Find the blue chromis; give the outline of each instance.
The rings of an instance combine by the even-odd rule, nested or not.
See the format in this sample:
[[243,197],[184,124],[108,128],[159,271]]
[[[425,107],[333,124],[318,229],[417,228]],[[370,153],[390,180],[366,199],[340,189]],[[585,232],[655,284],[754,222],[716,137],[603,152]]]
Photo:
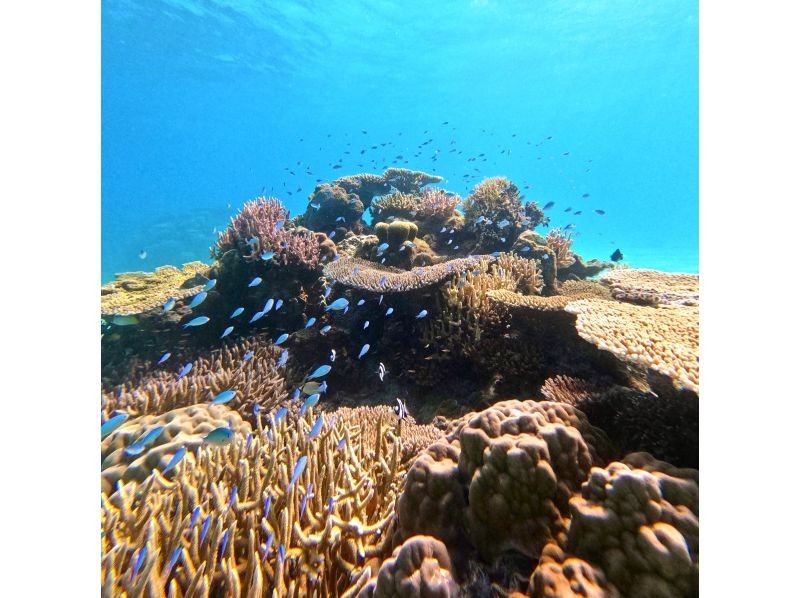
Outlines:
[[348,300],[342,297],[336,300],[326,307],[325,312],[333,310],[339,311],[345,309],[348,305]]
[[302,455],[298,460],[293,470],[292,476],[289,483],[290,489],[298,479],[304,470],[306,466],[308,459],[307,455]]
[[275,303],[275,311],[277,311],[281,308],[283,304],[283,300],[281,299],[277,299]]
[[146,432],[132,444],[124,449],[124,453],[129,456],[137,455],[141,454],[147,445],[155,440],[164,430],[164,426],[158,426]]
[[112,318],[111,323],[118,326],[126,326],[135,325],[139,323],[138,318],[134,315],[116,315]]
[[363,298],[361,299],[359,299],[358,303],[357,301],[357,306],[361,306],[364,305],[365,301]]
[[203,325],[210,321],[210,318],[206,316],[198,316],[182,326],[184,329],[190,327],[195,327]]
[[358,359],[360,359],[369,351],[370,345],[368,344],[364,344],[360,351],[359,356],[358,354]]
[[265,261],[267,261],[273,258],[275,254],[275,252],[269,251],[264,251],[260,254],[260,258]]
[[365,329],[369,327],[369,320],[367,320],[364,322],[363,329]]
[[199,305],[206,299],[207,295],[207,291],[202,291],[194,296],[188,306],[191,310]]
[[287,349],[284,349],[281,354],[277,362],[277,368],[281,368],[285,366],[287,362],[289,357],[289,353]]
[[394,310],[393,311],[393,307],[389,307],[388,309],[387,307],[386,314],[384,315],[388,316],[392,314]]
[[176,304],[176,300],[174,298],[170,298],[163,304],[162,308],[164,312],[167,312],[173,309]]
[[221,336],[220,335],[220,339],[224,338],[230,334],[234,329],[234,327],[232,326],[228,326],[223,332]]
[[249,350],[244,354],[243,359],[243,361],[249,361],[254,355],[253,351]]
[[157,362],[157,366],[163,363],[170,358],[171,354],[170,352],[165,352],[160,358]]
[[227,403],[233,399],[236,395],[236,391],[232,389],[228,389],[223,391],[218,394],[212,399],[211,404],[223,404]]
[[320,331],[320,333],[324,335],[325,334],[331,330],[331,326],[329,325],[325,325]]
[[279,345],[286,341],[289,337],[289,333],[284,333],[279,336],[275,341],[274,345]]
[[423,309],[417,314],[416,319],[421,319],[427,316],[428,314],[427,310]]
[[248,285],[248,287],[254,287],[259,285],[262,281],[263,280],[259,277],[254,277]]
[[305,328],[308,328],[312,326],[316,323],[316,318],[314,317],[310,317],[305,326]]
[[313,439],[321,432],[322,426],[324,422],[324,418],[321,413],[317,418],[309,433],[308,438]]
[[306,399],[301,407],[299,412],[300,416],[304,415],[306,411],[310,408],[314,407],[319,401],[320,397],[320,393],[316,393],[311,395]]
[[215,287],[217,283],[217,279],[209,279],[206,283],[203,288],[203,291],[209,291]]
[[244,312],[244,308],[242,307],[237,307],[231,314],[230,318],[234,318],[240,315]]
[[225,445],[231,442],[233,438],[233,431],[227,427],[218,427],[207,434],[203,439],[205,443],[216,445]]
[[274,300],[271,298],[266,301],[266,302],[262,311],[267,314],[272,308],[274,304]]
[[101,439],[104,438],[110,434],[123,424],[129,417],[129,413],[119,413],[106,420],[101,426]]
[[164,570],[164,575],[163,573],[162,578],[167,578],[169,577],[179,558],[182,553],[183,547],[182,545],[179,545],[173,552],[167,565]]
[[179,370],[178,375],[178,379],[182,378],[184,376],[189,373],[192,369],[193,365],[190,361],[189,363],[187,363]]
[[331,370],[331,366],[326,364],[318,367],[307,377],[307,380],[311,380],[317,378],[322,377],[328,374]]
[[183,458],[187,451],[186,447],[182,446],[175,453],[161,473],[165,474],[172,470]]
[[274,417],[276,423],[279,423],[286,415],[288,411],[288,410],[285,406],[278,409]]
[[136,559],[131,570],[131,580],[133,580],[137,574],[141,567],[144,561],[145,557],[147,553],[147,545],[144,545],[139,551]]
[[251,324],[255,322],[263,317],[265,312],[264,311],[260,311],[255,313],[252,317],[249,322]]

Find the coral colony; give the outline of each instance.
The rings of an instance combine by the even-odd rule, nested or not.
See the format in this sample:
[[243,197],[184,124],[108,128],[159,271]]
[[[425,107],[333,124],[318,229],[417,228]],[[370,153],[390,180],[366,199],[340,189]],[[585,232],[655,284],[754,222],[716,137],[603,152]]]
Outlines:
[[629,596],[692,596],[698,593],[699,550],[698,485],[698,277],[632,268],[575,254],[569,231],[551,230],[540,206],[522,201],[516,185],[501,176],[482,181],[465,199],[436,186],[441,177],[394,167],[381,174],[348,175],[316,186],[304,213],[292,219],[277,198],[247,201],[211,249],[212,265],[197,262],[120,275],[102,289],[101,580],[103,596]]

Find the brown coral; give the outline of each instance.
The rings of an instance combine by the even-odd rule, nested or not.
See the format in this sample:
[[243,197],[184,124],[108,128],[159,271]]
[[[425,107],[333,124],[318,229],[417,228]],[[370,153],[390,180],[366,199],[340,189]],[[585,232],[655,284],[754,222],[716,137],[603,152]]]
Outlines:
[[433,175],[420,171],[416,171],[403,168],[387,168],[383,174],[384,181],[399,191],[405,193],[420,193],[422,187],[428,184],[441,182],[443,180],[441,176]]
[[375,199],[371,205],[371,211],[374,222],[381,222],[389,219],[398,217],[405,218],[412,218],[417,215],[421,207],[419,197],[410,193],[394,192]]
[[199,292],[205,283],[209,267],[201,262],[195,261],[183,265],[180,269],[169,265],[156,268],[154,272],[130,272],[117,274],[114,281],[101,287],[101,315],[105,316],[138,314],[161,307],[170,297],[177,300],[186,298]]
[[600,282],[610,288],[612,296],[618,300],[649,305],[665,304],[680,305],[699,305],[699,276],[692,274],[671,273],[648,269],[616,268],[601,277]]
[[549,543],[543,550],[538,564],[530,580],[529,589],[529,595],[533,598],[619,598],[619,593],[613,585],[608,583],[602,570],[578,558],[565,554],[555,543]]
[[363,203],[356,194],[347,192],[344,188],[334,184],[323,183],[316,186],[313,193],[309,197],[309,204],[305,213],[298,219],[303,225],[315,231],[327,233],[339,227],[347,229],[358,228],[361,217],[364,211]]
[[[526,220],[525,211],[521,201],[518,188],[511,181],[504,177],[494,177],[485,180],[478,184],[464,201],[465,223],[477,238],[476,247],[479,251],[488,252],[511,249]],[[504,227],[499,224],[504,221],[508,222]]]
[[679,387],[687,388],[695,392],[699,392],[699,307],[647,307],[599,299],[582,299],[568,304],[564,310],[577,316],[575,326],[580,336],[602,350],[609,351],[620,359],[650,368],[670,378]]
[[361,201],[365,209],[370,206],[374,196],[386,194],[390,191],[390,185],[385,179],[384,175],[365,173],[357,174],[341,177],[333,181],[333,184],[341,187],[349,193],[356,194]]
[[575,260],[575,254],[571,251],[572,241],[571,233],[564,233],[560,228],[555,228],[550,230],[545,238],[546,244],[555,252],[556,261],[558,268],[566,268],[572,265]]
[[559,286],[559,295],[548,296],[526,295],[502,289],[488,291],[488,300],[514,308],[523,308],[535,311],[563,311],[569,303],[584,298],[600,297],[601,298],[608,297],[608,291],[597,283],[586,281],[566,281]]
[[427,188],[422,191],[419,200],[419,214],[425,218],[433,219],[437,221],[443,221],[448,219],[454,215],[456,206],[461,202],[461,198],[457,194],[449,193],[442,189],[434,188]]

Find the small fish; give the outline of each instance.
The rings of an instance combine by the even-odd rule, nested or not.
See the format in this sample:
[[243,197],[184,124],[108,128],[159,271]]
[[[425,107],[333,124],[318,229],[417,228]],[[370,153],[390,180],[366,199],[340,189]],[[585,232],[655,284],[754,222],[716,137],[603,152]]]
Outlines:
[[160,365],[166,361],[170,358],[171,354],[170,352],[166,352],[161,356],[156,365]]
[[604,215],[605,213],[605,211],[601,209],[594,209],[595,213],[599,215]]
[[317,418],[308,435],[308,440],[314,439],[320,432],[322,428],[322,424],[324,423],[324,418],[321,413]]
[[358,354],[358,359],[360,359],[369,351],[370,345],[368,344],[364,344],[360,351],[359,356]]
[[249,350],[243,356],[243,361],[249,361],[254,355],[253,351]]
[[320,331],[320,333],[324,335],[325,334],[331,330],[331,326],[329,325],[325,325]]
[[[278,561],[283,562],[285,558],[285,548],[283,544],[280,544],[278,550]],[[335,165],[334,168],[338,168]]]
[[342,438],[337,444],[337,448],[338,450],[342,450],[345,447],[346,443],[346,438]]
[[175,453],[161,473],[165,474],[172,470],[183,458],[187,451],[186,447],[182,446]]
[[266,518],[268,517],[270,511],[272,500],[272,499],[271,495],[267,495],[263,502],[263,517]]
[[242,307],[238,307],[231,313],[230,318],[231,319],[236,317],[240,315],[244,312],[244,308]]
[[399,398],[395,398],[397,403],[394,408],[395,413],[397,414],[399,419],[401,420],[405,419],[408,414],[407,408],[405,402]]
[[247,438],[246,436],[245,450],[249,450],[252,443],[253,437],[252,433],[248,433]]
[[274,300],[271,298],[266,301],[266,302],[262,311],[263,311],[264,314],[268,313],[272,308],[274,304]]
[[441,227],[443,228],[439,231],[440,234],[446,232],[447,228],[446,226],[445,227]]
[[124,326],[135,325],[139,323],[138,318],[134,315],[116,315],[112,318],[111,323],[118,326]]
[[323,298],[327,299],[330,294],[332,291],[332,287],[326,287],[325,291],[323,293]]
[[303,416],[307,410],[315,406],[318,402],[320,398],[320,393],[315,393],[307,397],[299,411],[300,416]]
[[574,211],[574,215],[581,215],[582,213],[582,211],[580,210],[575,212]]
[[263,280],[259,277],[254,277],[248,285],[248,287],[254,287],[259,285],[262,281]]
[[365,301],[362,297],[357,303],[357,306],[361,306],[364,305]]
[[283,303],[284,303],[282,299],[277,299],[275,303],[275,308],[274,306],[275,311],[277,311],[282,307]]
[[610,258],[612,261],[617,262],[621,261],[623,259],[623,255],[621,251],[617,249],[611,254]]
[[182,326],[185,329],[189,327],[195,327],[203,325],[210,321],[210,318],[206,316],[198,316]]
[[162,576],[162,577],[167,578],[169,577],[177,562],[179,558],[182,553],[183,546],[179,545],[173,552],[167,565]]
[[336,350],[334,349],[332,349],[330,355],[330,361],[333,362],[335,361],[336,357]]
[[275,231],[279,231],[283,226],[285,222],[285,220],[281,219],[277,221],[276,221],[274,229]]
[[286,341],[289,337],[289,333],[284,333],[277,338],[274,343],[275,345],[279,345]]
[[123,424],[129,417],[129,413],[120,413],[115,415],[104,422],[101,426],[101,439],[106,437]]
[[217,283],[217,279],[209,279],[206,283],[202,290],[205,291],[209,291],[215,287]]
[[320,385],[319,386],[318,391],[321,393],[325,393],[327,389],[327,381],[322,381],[324,382]]
[[320,366],[316,369],[308,376],[307,376],[306,380],[314,380],[312,379],[323,377],[329,373],[332,368],[328,364]]
[[290,489],[299,478],[306,466],[308,459],[306,455],[302,455],[298,460],[293,470],[292,476],[289,483],[289,487]]
[[279,408],[276,412],[274,417],[275,421],[276,424],[280,422],[286,415],[288,412],[288,410],[286,406]]
[[525,246],[519,251],[523,252],[527,252],[531,251],[531,247],[529,246]]
[[164,429],[164,426],[158,426],[153,428],[145,433],[131,445],[124,449],[124,453],[129,456],[141,454],[146,446],[160,436]]
[[586,193],[582,194],[583,199],[584,198],[586,198],[590,197],[590,194],[589,193]]
[[571,207],[567,207],[564,211],[565,212],[569,212],[573,209]]
[[345,222],[345,218],[343,216],[339,216],[336,218],[336,222]]
[[275,253],[276,252],[268,251],[263,251],[260,255],[261,260],[266,261],[268,261],[274,257]]
[[504,237],[500,237],[501,242],[505,243],[506,242],[506,238]]
[[486,218],[482,215],[476,219],[476,224],[480,224],[486,220]]
[[227,505],[232,506],[236,499],[238,491],[238,486],[234,485],[231,490]]
[[205,443],[217,445],[224,445],[228,444],[232,441],[234,433],[229,427],[218,427],[207,434],[203,440]]
[[314,317],[310,317],[305,326],[305,328],[309,328],[312,326],[316,323],[316,318]]
[[147,258],[147,251],[143,249],[139,252],[138,257],[143,260]]
[[379,254],[383,252],[389,248],[389,243],[385,242],[378,245],[377,250]]
[[178,380],[180,379],[187,374],[192,370],[193,365],[190,361],[189,363],[187,363],[179,370],[178,375]]
[[249,245],[254,245],[258,243],[258,238],[256,237],[252,237],[245,242]]
[[220,339],[224,338],[230,334],[234,329],[234,327],[232,326],[230,326],[225,329],[220,337]]
[[369,322],[368,320],[364,322],[363,328],[364,330],[369,327]]
[[388,307],[385,314],[386,316],[390,316],[394,311],[393,307]]
[[139,571],[144,560],[147,552],[147,544],[139,550],[138,555],[134,564],[131,571],[131,580],[133,580]]
[[255,322],[263,317],[265,313],[264,311],[260,311],[255,313],[252,317],[249,322],[251,324]]
[[189,527],[190,531],[193,528],[197,521],[201,513],[201,509],[199,505],[194,508],[190,519]]
[[379,297],[378,305],[381,305],[383,300],[384,296],[382,293]]
[[326,312],[333,310],[339,311],[344,309],[348,306],[349,302],[346,298],[343,297],[336,300],[325,308]]
[[310,202],[309,206],[316,210],[320,208],[320,203],[318,202]]
[[421,319],[427,316],[428,314],[427,310],[423,309],[417,314],[416,319]]
[[387,276],[383,275],[379,280],[379,283],[381,287],[386,286],[387,282],[388,284],[388,280]]
[[204,540],[210,526],[211,518],[211,514],[205,517],[202,525],[200,535],[200,541],[201,545]]
[[509,220],[508,219],[504,219],[496,223],[499,228],[505,228],[505,227],[510,225],[511,224]]
[[163,304],[162,308],[165,313],[173,309],[176,304],[176,300],[174,298],[170,298]]
[[289,353],[287,349],[284,349],[281,354],[277,362],[277,367],[280,368],[284,367],[288,361]]
[[236,390],[229,389],[219,393],[212,399],[211,404],[223,404],[227,403],[233,399],[236,394]]

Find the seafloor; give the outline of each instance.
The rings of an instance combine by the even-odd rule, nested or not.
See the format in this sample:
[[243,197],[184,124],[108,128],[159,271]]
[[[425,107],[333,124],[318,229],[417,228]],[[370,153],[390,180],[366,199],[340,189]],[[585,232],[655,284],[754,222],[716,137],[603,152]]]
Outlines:
[[213,262],[161,267],[150,273],[126,273],[102,288],[101,584],[103,596],[591,596],[668,597],[697,595],[699,562],[698,409],[698,276],[628,268],[619,263],[583,259],[572,251],[570,233],[549,229],[545,213],[533,202],[522,204],[516,185],[501,176],[483,181],[464,199],[434,186],[441,178],[402,168],[379,174],[356,174],[316,186],[305,213],[291,220],[279,200],[261,198],[245,204],[211,249]]

